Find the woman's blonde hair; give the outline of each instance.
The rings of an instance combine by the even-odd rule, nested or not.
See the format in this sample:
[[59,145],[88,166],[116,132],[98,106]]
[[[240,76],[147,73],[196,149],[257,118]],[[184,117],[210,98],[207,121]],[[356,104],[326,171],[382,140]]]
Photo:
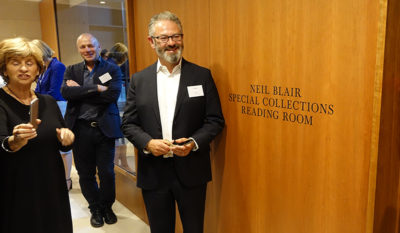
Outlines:
[[122,65],[128,58],[128,48],[122,43],[118,42],[114,44],[114,45],[110,50],[108,56],[108,58],[110,58],[114,59],[117,64],[118,65]]
[[17,57],[25,57],[32,56],[35,60],[38,66],[40,75],[44,69],[44,63],[41,49],[31,41],[25,38],[19,37],[15,38],[5,39],[0,42],[0,75],[2,76],[7,80],[4,80],[8,82],[8,78],[5,74],[6,69],[6,65],[10,58]]

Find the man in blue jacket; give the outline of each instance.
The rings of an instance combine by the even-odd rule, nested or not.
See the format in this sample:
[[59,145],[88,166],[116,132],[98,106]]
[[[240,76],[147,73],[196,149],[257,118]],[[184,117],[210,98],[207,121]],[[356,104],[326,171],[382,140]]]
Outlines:
[[[89,208],[92,214],[90,222],[93,227],[101,227],[104,223],[111,224],[117,222],[117,218],[112,209],[112,205],[115,200],[115,184],[114,163],[115,139],[122,137],[120,126],[120,119],[117,102],[121,89],[121,72],[118,66],[105,61],[99,56],[100,50],[100,46],[98,41],[92,34],[84,33],[78,37],[77,42],[78,50],[84,61],[70,66],[66,69],[61,92],[64,98],[68,101],[65,119],[68,126],[75,134],[75,139],[73,150],[75,165],[79,175],[79,180],[82,192],[89,204]],[[97,168],[100,184],[99,186],[95,177],[96,173]]]

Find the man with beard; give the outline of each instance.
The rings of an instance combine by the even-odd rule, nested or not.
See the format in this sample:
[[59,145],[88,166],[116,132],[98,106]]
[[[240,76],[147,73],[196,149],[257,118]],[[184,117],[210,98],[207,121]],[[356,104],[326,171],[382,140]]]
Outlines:
[[[94,227],[101,227],[105,223],[112,224],[117,222],[117,218],[112,210],[112,206],[115,200],[115,184],[114,163],[115,139],[123,136],[120,127],[120,119],[117,101],[121,91],[121,72],[118,66],[105,61],[100,56],[100,46],[98,41],[92,34],[84,33],[77,38],[77,49],[84,61],[70,66],[66,70],[64,74],[64,79],[61,90],[62,96],[68,101],[65,119],[68,126],[75,134],[75,141],[73,147],[73,153],[75,165],[79,176],[79,181],[83,195],[88,202],[91,215],[90,223]],[[100,182],[99,186],[96,180],[96,169]]]
[[211,180],[211,169],[209,153],[211,140],[224,128],[224,120],[217,90],[209,70],[189,62],[182,58],[183,42],[183,33],[181,23],[177,16],[169,12],[163,12],[152,17],[149,26],[149,43],[158,55],[158,61],[152,65],[134,75],[129,88],[126,106],[123,117],[122,130],[126,137],[135,145],[138,150],[137,186],[141,188],[152,233],[175,233],[175,203],[177,203],[183,227],[185,233],[203,233],[204,212],[207,182]]

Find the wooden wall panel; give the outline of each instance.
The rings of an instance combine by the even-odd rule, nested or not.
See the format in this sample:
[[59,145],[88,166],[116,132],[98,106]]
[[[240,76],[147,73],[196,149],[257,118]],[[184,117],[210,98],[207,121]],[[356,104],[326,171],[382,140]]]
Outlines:
[[46,43],[53,49],[55,53],[54,56],[59,57],[58,37],[57,33],[56,20],[54,4],[54,0],[42,0],[39,5],[40,19],[41,28],[42,34],[42,40]]
[[381,124],[378,167],[376,200],[374,233],[384,233],[399,232],[400,214],[400,154],[400,87],[400,13],[400,2],[395,0],[388,0],[387,31],[385,53],[384,73],[383,78]]
[[136,184],[136,178],[129,173],[125,170],[115,165],[116,185],[116,199],[120,202],[141,219],[146,222],[149,222],[147,217],[143,199],[141,190],[132,184]]
[[134,15],[134,1],[125,0],[126,12],[125,11],[126,16],[127,32],[128,47],[129,69],[129,73],[130,71],[129,77],[130,77],[137,71],[136,64],[136,49],[134,24],[135,20]]
[[[211,44],[211,70],[222,71],[215,73],[227,121],[225,160],[220,203],[221,212],[218,232],[361,232],[366,232],[366,213],[368,201],[369,164],[371,155],[371,131],[374,89],[379,1],[373,1],[266,1],[236,1],[211,1],[211,34],[214,39]],[[241,114],[241,106],[259,107],[254,105],[229,102],[229,93],[275,98],[273,94],[255,95],[250,92],[250,84],[299,88],[302,96],[288,99],[333,104],[334,114],[317,114],[304,111],[290,111],[280,108],[269,108],[282,114],[277,120]],[[286,122],[282,118],[285,111],[313,117],[313,126]]]
[[[136,0],[134,9],[137,67],[139,71],[157,60],[147,41],[147,25],[151,16],[163,10],[169,10],[177,14],[182,20],[185,36],[184,58],[211,69],[220,94],[224,114],[226,118],[226,128],[212,145],[213,181],[208,185],[206,216],[206,233],[226,232],[275,233],[362,233],[371,231],[368,213],[373,211],[374,177],[376,170],[373,163],[377,155],[373,144],[377,136],[372,123],[380,120],[376,111],[380,106],[379,74],[382,70],[376,63],[382,63],[382,53],[379,42],[385,5],[383,0],[339,0],[335,1],[313,0],[274,0],[268,1],[220,0],[206,1],[194,0],[144,1]],[[304,110],[295,110],[282,107],[263,105],[263,98],[282,103],[297,101],[304,102]],[[273,91],[279,87],[297,90],[297,96],[282,96]],[[257,98],[257,103],[241,103],[232,100],[234,95]],[[308,111],[309,102],[311,106],[328,105],[327,110]],[[267,112],[265,116],[254,116],[253,109]],[[252,92],[252,87],[268,86],[259,93]],[[302,123],[291,122],[295,118]]]
[[[136,0],[137,3],[134,8],[135,20],[136,47],[137,65],[138,71],[157,61],[157,57],[147,41],[148,31],[148,25],[150,18],[154,15],[163,11],[168,10],[178,15],[183,24],[184,38],[184,55],[186,59],[194,61],[199,65],[208,66],[209,64],[209,53],[207,52],[210,48],[209,37],[209,3],[206,1],[199,1],[201,0],[191,1],[179,0],[163,1],[153,0],[144,2]],[[195,41],[199,43],[191,43]]]

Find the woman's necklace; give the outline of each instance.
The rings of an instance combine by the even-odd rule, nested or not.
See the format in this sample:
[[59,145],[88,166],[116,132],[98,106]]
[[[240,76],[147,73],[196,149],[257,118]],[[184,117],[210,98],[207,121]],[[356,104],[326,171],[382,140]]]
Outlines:
[[19,102],[25,105],[30,105],[31,99],[32,101],[32,96],[33,96],[31,91],[30,90],[30,95],[28,99],[28,101],[25,101],[19,98],[14,92],[13,90],[12,92],[12,89],[8,87],[8,85],[5,86],[9,92],[9,94],[10,94],[16,98]]

